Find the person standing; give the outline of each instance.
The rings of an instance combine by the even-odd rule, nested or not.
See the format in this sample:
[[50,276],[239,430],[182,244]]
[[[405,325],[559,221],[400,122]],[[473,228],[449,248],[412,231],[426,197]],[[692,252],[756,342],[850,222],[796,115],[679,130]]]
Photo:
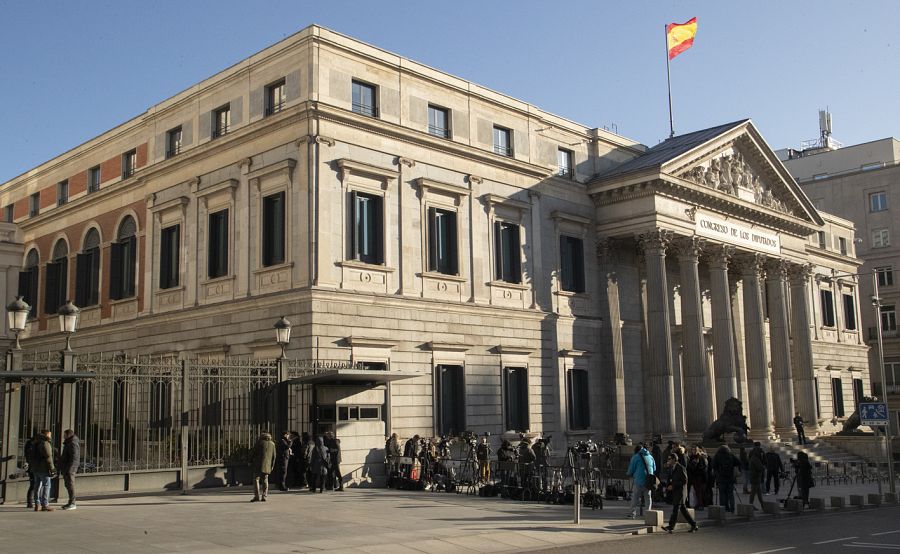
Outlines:
[[626,474],[633,478],[633,485],[631,503],[631,509],[629,518],[634,519],[643,498],[644,510],[650,510],[652,505],[651,492],[651,487],[648,486],[648,479],[651,478],[655,480],[655,475],[656,467],[654,459],[642,444],[635,447],[634,454],[631,459]]
[[685,502],[687,494],[687,485],[688,481],[685,467],[678,462],[678,456],[674,451],[667,456],[667,465],[669,469],[669,482],[667,486],[672,505],[672,511],[669,520],[669,525],[662,528],[672,534],[676,524],[679,511],[686,520],[691,526],[690,532],[696,532],[699,528],[697,524],[685,506]]
[[750,454],[749,461],[750,498],[749,504],[753,506],[754,498],[758,498],[761,510],[763,501],[761,492],[762,488],[762,483],[765,472],[765,465],[762,459],[761,450],[754,449]]
[[60,456],[59,471],[63,477],[65,486],[68,494],[68,503],[61,508],[64,510],[76,510],[75,475],[79,467],[80,461],[80,441],[71,428],[64,432],[64,440],[62,452]]
[[705,506],[704,498],[708,472],[708,461],[700,446],[694,446],[686,467],[690,489],[693,493],[694,500],[693,507],[698,510],[703,510]]
[[806,453],[801,451],[797,455],[797,484],[800,494],[803,507],[809,507],[809,489],[814,486],[814,481],[812,475],[812,466]]
[[51,487],[51,475],[55,472],[53,450],[51,443],[51,432],[48,430],[42,430],[39,434],[39,441],[34,448],[32,470],[35,476],[35,486],[33,499],[34,503],[34,511],[54,511],[49,505]]
[[475,448],[475,453],[478,464],[480,482],[487,483],[490,481],[490,458],[491,450],[487,435],[481,437],[480,441]]
[[726,512],[733,513],[735,509],[734,491],[735,481],[735,469],[740,467],[740,461],[731,451],[727,445],[721,445],[713,458],[711,465],[713,469],[716,484],[719,490],[719,504],[724,507]]
[[36,481],[33,469],[35,464],[34,458],[36,447],[41,441],[39,434],[35,434],[32,438],[27,441],[24,446],[24,457],[27,464],[27,473],[29,480],[29,484],[26,501],[27,503],[27,509],[32,509],[34,506],[34,498],[36,485]]
[[310,489],[313,493],[318,486],[320,494],[323,492],[326,479],[329,473],[329,454],[328,450],[324,445],[323,437],[316,437],[315,444],[311,451],[310,466],[311,470]]
[[269,476],[274,469],[276,448],[271,435],[264,432],[260,436],[252,452],[252,459],[254,475],[254,496],[250,502],[262,501],[266,501],[269,487]]
[[340,466],[341,460],[341,451],[340,440],[336,438],[333,432],[330,431],[325,434],[324,446],[328,449],[329,459],[329,467],[328,480],[329,488],[343,493],[343,477]]
[[805,435],[804,426],[804,421],[800,414],[800,412],[796,412],[793,421],[798,437],[798,445],[805,445],[807,442]]
[[279,466],[279,489],[282,491],[288,491],[288,480],[291,452],[291,448],[292,442],[290,433],[285,431],[278,443],[276,449],[276,453]]
[[780,456],[776,451],[774,446],[770,446],[769,450],[765,455],[766,474],[765,491],[768,494],[772,490],[770,485],[774,480],[774,494],[778,495],[780,486],[780,477],[784,469],[783,463]]

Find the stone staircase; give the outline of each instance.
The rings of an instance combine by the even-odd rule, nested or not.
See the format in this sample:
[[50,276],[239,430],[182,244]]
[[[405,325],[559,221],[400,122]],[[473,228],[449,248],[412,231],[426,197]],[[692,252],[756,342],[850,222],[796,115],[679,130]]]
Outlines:
[[802,451],[807,453],[812,464],[820,463],[837,464],[865,464],[870,461],[864,458],[846,451],[828,443],[824,440],[818,440],[809,442],[802,446],[797,444],[793,441],[786,441],[770,442],[769,445],[775,446],[776,450],[781,454],[785,462],[790,458],[796,458],[798,452]]

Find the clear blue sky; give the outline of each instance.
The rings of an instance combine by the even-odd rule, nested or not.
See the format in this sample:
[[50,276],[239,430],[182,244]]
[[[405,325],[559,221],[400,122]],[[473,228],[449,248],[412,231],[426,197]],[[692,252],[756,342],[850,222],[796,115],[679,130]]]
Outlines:
[[835,138],[848,145],[900,134],[899,2],[886,0],[781,2],[769,1],[732,2],[494,1],[487,0],[354,2],[339,0],[281,2],[277,1],[22,1],[0,0],[0,106],[3,129],[0,145],[0,182],[5,181],[139,114],[155,104],[313,22],[529,102],[589,126],[617,126],[619,133],[652,146],[668,135],[663,25],[698,16],[699,28],[694,47],[671,62],[676,132],[686,132],[751,116],[773,149],[793,145],[818,135],[817,109],[829,106],[833,114]]

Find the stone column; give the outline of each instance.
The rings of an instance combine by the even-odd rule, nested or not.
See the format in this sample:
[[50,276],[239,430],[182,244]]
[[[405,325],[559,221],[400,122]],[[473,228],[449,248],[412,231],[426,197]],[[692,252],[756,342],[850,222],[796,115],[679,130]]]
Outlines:
[[647,233],[640,235],[639,240],[644,252],[647,275],[647,318],[645,324],[648,334],[649,366],[649,384],[652,397],[644,400],[655,405],[652,427],[654,432],[674,438],[676,432],[674,390],[674,370],[672,362],[672,350],[669,307],[665,260],[667,248],[671,240],[672,232],[664,229],[656,229]]
[[749,415],[752,437],[763,440],[773,434],[771,392],[765,338],[763,306],[761,298],[760,275],[765,257],[758,254],[752,254],[741,259],[740,264],[742,276],[745,337],[745,347],[747,362],[749,405],[744,408]]
[[681,286],[682,336],[683,340],[682,370],[685,425],[688,434],[700,436],[715,418],[710,394],[712,387],[704,344],[701,300],[698,267],[698,257],[700,253],[701,242],[698,237],[687,237],[676,240],[675,244],[679,262]]
[[612,363],[611,379],[605,381],[611,384],[610,397],[612,409],[612,419],[610,427],[614,433],[626,434],[626,423],[625,386],[622,332],[622,326],[617,268],[618,262],[616,252],[617,245],[615,239],[598,237],[597,252],[601,268],[601,275],[605,274],[606,278],[605,287],[605,298],[601,298],[601,304],[605,301],[602,317],[605,321],[602,327],[601,334],[604,354]]
[[729,261],[734,252],[734,248],[726,245],[714,245],[708,249],[711,293],[714,373],[715,371],[716,404],[719,409],[725,406],[725,401],[732,397],[738,398],[734,336],[732,330],[732,314],[728,278],[728,267]]
[[810,436],[814,436],[818,431],[818,426],[816,408],[816,393],[815,372],[813,364],[812,339],[810,329],[809,306],[809,281],[812,274],[812,264],[803,264],[791,266],[789,271],[790,279],[791,303],[791,330],[792,340],[795,351],[797,365],[794,369],[793,376],[793,384],[796,397],[796,409],[804,419],[806,433]]
[[772,393],[776,432],[783,434],[790,434],[793,428],[794,402],[791,356],[787,306],[785,295],[786,277],[788,265],[784,259],[775,259],[766,264],[766,286],[769,308],[769,332],[772,363]]

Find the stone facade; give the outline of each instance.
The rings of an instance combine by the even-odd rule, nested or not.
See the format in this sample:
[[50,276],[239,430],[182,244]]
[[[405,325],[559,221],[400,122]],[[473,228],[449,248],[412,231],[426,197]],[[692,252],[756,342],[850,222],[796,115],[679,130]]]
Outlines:
[[[856,282],[830,277],[857,270],[855,257],[814,247],[815,232],[828,225],[852,233],[850,222],[818,214],[748,121],[689,136],[696,148],[648,165],[656,150],[600,129],[581,126],[528,104],[313,25],[150,109],[146,113],[1,186],[0,206],[8,206],[25,239],[23,263],[34,250],[39,258],[38,311],[27,332],[27,348],[59,348],[63,339],[43,305],[51,253],[60,239],[68,245],[68,294],[77,294],[78,256],[91,229],[99,231],[99,296],[95,306],[84,306],[75,348],[87,351],[275,356],[272,325],[283,314],[294,323],[291,357],[353,360],[421,374],[417,377],[364,387],[323,384],[318,402],[381,404],[384,423],[337,427],[350,450],[344,463],[357,464],[389,434],[432,436],[440,430],[439,374],[446,366],[463,367],[463,426],[476,432],[515,438],[520,430],[554,435],[557,448],[582,435],[697,436],[732,394],[744,399],[755,434],[787,432],[794,405],[820,428],[831,429],[830,376],[862,377],[868,390],[866,350],[857,329],[819,325],[819,287],[843,287],[858,312]],[[112,300],[112,259],[122,224],[129,215],[137,226],[135,295]],[[435,271],[431,260],[434,209],[454,217],[455,271]],[[378,202],[377,261],[358,256],[360,219],[356,198]],[[210,215],[227,209],[227,272],[210,279]],[[282,194],[285,222],[283,255],[270,264],[264,218],[270,198]],[[163,259],[163,230],[179,226],[177,261]],[[67,202],[58,206],[44,198],[65,178],[69,184]],[[135,172],[108,177],[125,165],[116,161],[136,148]],[[95,166],[101,166],[99,191],[83,186]],[[161,288],[161,272],[175,267],[177,285]],[[374,103],[360,106],[353,89],[374,91]],[[737,229],[735,237],[716,238],[717,221]],[[230,107],[230,125],[223,130],[216,119],[222,106]],[[428,117],[437,107],[447,121],[437,130]],[[29,217],[29,198],[38,192],[40,212]],[[582,287],[568,282],[580,270]],[[576,248],[563,256],[560,244]],[[518,273],[506,274],[506,260]]]

